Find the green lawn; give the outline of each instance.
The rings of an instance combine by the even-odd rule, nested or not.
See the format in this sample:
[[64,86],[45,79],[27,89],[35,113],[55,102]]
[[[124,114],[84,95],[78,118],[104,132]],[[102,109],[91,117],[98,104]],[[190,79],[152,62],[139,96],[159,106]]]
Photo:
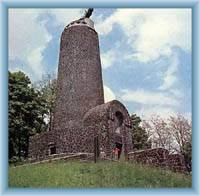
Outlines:
[[191,187],[191,175],[186,175],[156,168],[152,168],[128,162],[119,162],[121,163],[107,161],[95,163],[91,162],[87,162],[71,161],[70,162],[58,161],[59,162],[44,163],[32,165],[20,166],[16,167],[12,166],[9,167],[9,186],[11,187],[52,188],[59,188],[64,187],[68,188],[73,187],[97,188],[104,187],[111,188],[130,187],[153,188],[178,187],[188,188]]

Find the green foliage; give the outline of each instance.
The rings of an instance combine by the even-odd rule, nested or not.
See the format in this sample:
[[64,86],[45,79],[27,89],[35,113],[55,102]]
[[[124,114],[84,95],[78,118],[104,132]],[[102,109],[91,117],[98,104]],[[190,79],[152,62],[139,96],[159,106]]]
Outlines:
[[135,114],[131,115],[131,122],[132,128],[131,132],[132,134],[132,138],[134,149],[138,150],[142,149],[146,149],[151,147],[151,143],[148,140],[148,136],[145,130],[146,129],[144,129],[140,126],[141,120],[141,118]]
[[28,149],[29,137],[37,133],[45,130],[46,126],[43,120],[46,112],[45,105],[45,100],[43,100],[39,91],[37,91],[32,87],[30,79],[24,73],[19,71],[13,73],[9,72],[9,159],[13,158],[14,160],[19,159],[22,157],[28,157]]
[[54,76],[50,74],[47,74],[43,76],[43,79],[36,84],[36,87],[41,93],[42,98],[45,100],[46,112],[47,124],[50,131],[51,129],[53,118],[53,114],[55,101],[56,97],[56,93],[57,81],[54,77]]
[[58,162],[46,163],[34,165],[29,165],[9,168],[9,187],[19,187],[42,188],[68,188],[72,187],[83,188],[102,188],[100,187],[109,188],[139,187],[142,188],[167,188],[171,187],[187,188],[191,188],[191,175],[187,175],[179,173],[175,173],[171,171],[158,168],[153,168],[146,166],[141,165],[128,162],[99,162],[95,163],[91,162],[82,163],[77,161],[70,161],[68,162],[60,161]]

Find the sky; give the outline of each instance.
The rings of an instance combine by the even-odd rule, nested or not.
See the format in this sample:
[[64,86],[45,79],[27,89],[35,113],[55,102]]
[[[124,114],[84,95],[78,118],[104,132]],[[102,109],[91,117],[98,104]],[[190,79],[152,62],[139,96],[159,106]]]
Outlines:
[[[115,99],[121,101],[127,108],[130,114],[136,113],[143,119],[147,119],[154,115],[159,115],[166,118],[177,113],[185,116],[191,119],[191,89],[192,51],[191,49],[192,13],[191,9],[132,9],[105,9],[95,8],[91,18],[94,22],[95,28],[99,36],[100,50],[105,102]],[[85,9],[9,9],[8,21],[9,39],[9,71],[16,71],[20,70],[24,72],[31,78],[32,82],[36,82],[41,79],[46,74],[57,73],[60,39],[61,34],[64,28],[72,21],[80,18],[83,14]]]

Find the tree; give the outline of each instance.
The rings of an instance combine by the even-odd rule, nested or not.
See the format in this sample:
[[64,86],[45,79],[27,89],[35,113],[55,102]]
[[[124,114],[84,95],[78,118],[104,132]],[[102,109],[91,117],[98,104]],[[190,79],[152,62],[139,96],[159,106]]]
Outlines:
[[192,138],[191,129],[191,122],[184,117],[180,115],[176,115],[178,116],[171,116],[168,121],[169,121],[169,124],[172,136],[175,138],[177,145],[178,143],[177,148],[174,149],[177,151],[183,152],[182,151],[183,147],[187,142],[191,143],[191,136]]
[[143,121],[142,126],[143,128],[147,130],[148,134],[149,137],[152,143],[152,147],[156,148],[161,147],[167,149],[172,153],[178,153],[183,155],[185,159],[186,165],[189,171],[191,170],[192,152],[192,136],[191,121],[185,118],[184,116],[180,115],[175,115],[177,116],[172,116],[167,119],[164,119],[159,116],[153,116],[147,121]]
[[165,148],[169,150],[171,152],[173,149],[173,143],[174,143],[172,139],[171,138],[171,134],[169,126],[167,122],[159,116],[155,115],[148,120],[148,121],[146,120],[142,122],[142,127],[147,131],[149,139],[151,142],[152,148]]
[[183,155],[185,159],[187,169],[189,170],[187,171],[191,171],[192,153],[192,125],[191,121],[190,121],[183,116],[182,115],[178,115],[175,117],[170,117],[169,121],[171,132],[171,133],[175,139],[176,143],[178,144],[176,149],[175,150]]
[[29,138],[30,136],[45,130],[46,126],[43,119],[46,112],[45,105],[45,100],[41,96],[40,92],[35,90],[32,86],[29,78],[22,71],[11,73],[9,71],[9,158],[16,156],[19,158],[28,156],[28,150]]
[[143,149],[150,148],[151,146],[150,142],[148,140],[148,136],[145,129],[140,126],[140,124],[142,121],[139,116],[135,115],[137,114],[132,114],[134,115],[131,115],[131,119],[132,131],[131,129],[132,134],[132,138],[134,149],[141,150],[139,149]]
[[54,75],[55,74],[46,74],[45,76],[44,74],[42,80],[37,82],[35,85],[36,87],[41,93],[42,98],[45,100],[46,106],[46,111],[47,111],[45,115],[46,122],[49,130],[50,131],[52,127],[53,117],[54,117],[53,114],[55,104],[56,94],[57,80]]

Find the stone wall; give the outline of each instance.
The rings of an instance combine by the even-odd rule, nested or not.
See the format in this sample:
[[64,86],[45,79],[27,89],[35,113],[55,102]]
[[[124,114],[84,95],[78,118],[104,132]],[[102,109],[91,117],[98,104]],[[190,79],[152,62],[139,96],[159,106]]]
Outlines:
[[[94,137],[98,136],[99,146],[106,155],[106,157],[112,157],[112,151],[115,146],[115,142],[122,142],[124,152],[128,157],[128,153],[132,151],[132,139],[130,131],[130,118],[128,113],[125,107],[119,102],[120,101],[115,100],[110,102],[100,105],[88,111],[83,118],[83,122],[82,126],[79,125],[71,127],[67,129],[54,130],[33,136],[30,140],[29,148],[29,152],[30,158],[39,160],[46,159],[52,155],[51,150],[53,147],[55,151],[53,154],[60,154],[64,153],[68,154],[75,153],[94,153]],[[117,115],[121,114],[121,122]],[[116,134],[116,129],[118,131]]]
[[169,154],[169,151],[165,149],[161,148],[154,148],[156,149],[151,149],[143,150],[132,152],[128,154],[128,157],[130,161],[135,161],[139,163],[151,165],[157,167],[162,167],[167,168],[173,171],[182,172],[186,172],[187,170],[185,164],[184,158],[182,155],[178,154]]
[[[115,100],[114,100],[107,103],[97,106],[94,108],[88,111],[84,117],[84,125],[89,127],[87,128],[94,130],[95,130],[95,134],[101,136],[99,137],[101,146],[103,152],[106,152],[107,155],[112,156],[112,151],[115,147],[115,142],[123,143],[122,144],[125,155],[129,155],[127,154],[132,151],[133,148],[132,143],[131,128],[130,117],[127,110],[126,109],[119,101]],[[117,116],[120,115],[121,117]]]
[[170,154],[167,158],[167,164],[168,168],[174,171],[178,171],[183,172],[187,171],[186,164],[185,166],[184,156],[179,154]]
[[[93,132],[91,132],[85,128],[84,127],[80,128],[72,127],[74,128],[68,128],[68,130],[50,131],[43,134],[39,134],[31,138],[29,146],[29,157],[33,159],[40,159],[38,160],[46,159],[52,155],[55,154],[60,154],[64,153],[68,154],[80,152],[86,152],[88,153],[93,152]],[[51,152],[51,148],[55,148],[55,152]]]

